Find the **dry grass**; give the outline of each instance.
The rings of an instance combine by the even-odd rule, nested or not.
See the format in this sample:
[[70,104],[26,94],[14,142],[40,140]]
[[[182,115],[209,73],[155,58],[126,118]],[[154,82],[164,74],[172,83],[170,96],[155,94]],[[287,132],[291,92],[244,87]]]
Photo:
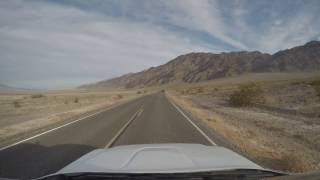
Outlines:
[[13,102],[13,104],[15,108],[19,108],[23,106],[21,105],[20,101],[17,100]]
[[312,85],[316,92],[318,97],[320,97],[320,78],[319,78],[315,80],[313,80],[310,84]]
[[243,107],[253,106],[254,105],[259,103],[263,103],[265,100],[262,94],[262,90],[259,84],[253,83],[248,83],[250,84],[245,84],[240,86],[238,90],[234,91],[230,96],[229,99],[229,103],[234,106]]
[[10,140],[10,137],[16,136],[19,134],[25,133],[50,125],[78,116],[85,113],[108,107],[114,104],[123,102],[140,96],[134,92],[128,91],[124,91],[120,94],[116,94],[117,92],[76,92],[60,92],[35,94],[29,95],[0,95],[0,143]]
[[46,97],[42,94],[34,94],[29,97],[33,98],[39,98]]
[[[279,122],[283,124],[281,126],[274,122],[280,120],[275,117],[270,118],[270,122],[267,122],[265,118],[261,118],[259,113],[254,114],[251,118],[245,120],[249,116],[242,116],[251,112],[244,110],[240,110],[233,114],[230,111],[236,111],[234,107],[228,111],[214,111],[210,109],[206,109],[194,103],[191,99],[182,96],[172,95],[170,96],[177,103],[189,111],[196,117],[203,120],[207,125],[222,135],[238,148],[238,150],[244,154],[256,160],[257,163],[269,168],[286,171],[295,172],[303,172],[320,169],[320,163],[319,165],[320,155],[318,149],[315,147],[309,147],[310,144],[305,141],[305,140],[309,135],[300,136],[300,141],[297,141],[297,136],[290,136],[290,132],[285,132],[289,129],[291,129],[296,126],[307,126],[304,124],[295,122],[286,127],[286,122]],[[313,129],[314,135],[320,137],[318,132],[320,128],[318,125],[317,129]],[[313,126],[309,126],[303,131],[306,131]],[[256,121],[255,120],[260,117],[260,120]]]
[[116,94],[118,95],[113,96],[113,99],[118,100],[123,98],[125,97],[121,94]]
[[74,102],[74,103],[78,103],[79,102],[79,98],[77,97],[75,97]]
[[[200,84],[189,85],[185,87],[173,87],[169,93],[170,98],[187,110],[191,112],[194,116],[203,121],[210,127],[236,146],[236,150],[253,159],[259,164],[269,168],[286,171],[295,172],[305,172],[320,169],[320,118],[319,113],[320,103],[316,91],[311,83],[319,75],[288,75],[285,79],[284,75],[279,78],[263,76],[264,78],[258,77],[254,82],[253,77],[247,78],[240,77],[222,80],[212,81]],[[245,85],[251,82],[260,83],[262,89],[265,97],[265,107],[249,107],[241,108],[230,106],[228,101],[230,96],[235,92],[242,91],[237,88],[243,84]],[[202,87],[202,91],[198,93],[199,87]]]

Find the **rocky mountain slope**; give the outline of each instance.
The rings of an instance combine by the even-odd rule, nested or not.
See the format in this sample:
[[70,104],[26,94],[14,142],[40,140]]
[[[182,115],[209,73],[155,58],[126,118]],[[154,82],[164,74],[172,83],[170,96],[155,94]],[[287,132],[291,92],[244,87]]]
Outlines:
[[307,44],[278,52],[272,55],[256,51],[250,52],[245,51],[241,52],[235,52],[215,54],[211,53],[192,53],[179,56],[165,64],[136,73],[131,73],[115,78],[88,85],[84,85],[79,87],[88,89],[95,88],[108,88],[119,87],[130,88],[160,85],[173,82],[185,82],[189,83],[231,76],[253,72],[303,72],[320,70],[320,41],[312,41]]

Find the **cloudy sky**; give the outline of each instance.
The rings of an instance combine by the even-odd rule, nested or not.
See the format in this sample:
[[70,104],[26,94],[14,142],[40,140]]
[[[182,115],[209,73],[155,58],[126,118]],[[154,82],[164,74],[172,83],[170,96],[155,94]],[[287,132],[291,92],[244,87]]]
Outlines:
[[139,71],[149,67],[162,64],[181,54],[198,51],[211,52],[255,50],[271,53],[305,43],[311,40],[320,40],[320,0],[224,0],[218,1],[196,0],[84,0],[0,0],[0,84],[5,84],[16,87],[50,89],[69,88],[85,83],[106,79],[127,73]]

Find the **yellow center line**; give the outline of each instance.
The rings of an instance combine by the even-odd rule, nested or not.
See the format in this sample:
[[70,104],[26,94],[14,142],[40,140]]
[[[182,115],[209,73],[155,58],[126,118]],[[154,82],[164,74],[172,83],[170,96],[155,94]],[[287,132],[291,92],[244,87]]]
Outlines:
[[116,134],[109,142],[105,147],[106,148],[110,148],[114,143],[123,133],[126,129],[133,121],[135,119],[140,116],[143,112],[143,110],[144,112],[143,107],[140,107],[131,117],[129,121],[119,130]]

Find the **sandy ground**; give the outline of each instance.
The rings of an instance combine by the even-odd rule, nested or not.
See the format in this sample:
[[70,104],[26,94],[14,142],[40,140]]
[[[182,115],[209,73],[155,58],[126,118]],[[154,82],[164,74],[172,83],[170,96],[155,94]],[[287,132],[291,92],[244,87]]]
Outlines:
[[[268,168],[292,172],[306,172],[320,169],[320,99],[312,87],[304,82],[310,78],[303,79],[299,79],[299,82],[274,79],[262,84],[264,95],[267,99],[265,103],[251,107],[243,108],[233,107],[228,104],[228,95],[238,87],[231,83],[219,84],[218,86],[213,82],[207,83],[202,86],[193,86],[183,89],[177,89],[169,91],[169,96],[178,104],[186,110],[192,113],[195,117],[204,121],[207,125],[230,141],[243,154],[253,159],[259,164]],[[241,80],[236,82],[241,84]],[[242,81],[244,84],[248,81]]]
[[27,136],[33,132],[40,132],[46,129],[46,127],[50,127],[68,122],[72,120],[99,110],[107,108],[117,104],[125,102],[143,95],[144,94],[137,94],[136,91],[110,92],[78,92],[42,93],[40,98],[38,94],[12,95],[0,95],[0,144],[3,146]]

